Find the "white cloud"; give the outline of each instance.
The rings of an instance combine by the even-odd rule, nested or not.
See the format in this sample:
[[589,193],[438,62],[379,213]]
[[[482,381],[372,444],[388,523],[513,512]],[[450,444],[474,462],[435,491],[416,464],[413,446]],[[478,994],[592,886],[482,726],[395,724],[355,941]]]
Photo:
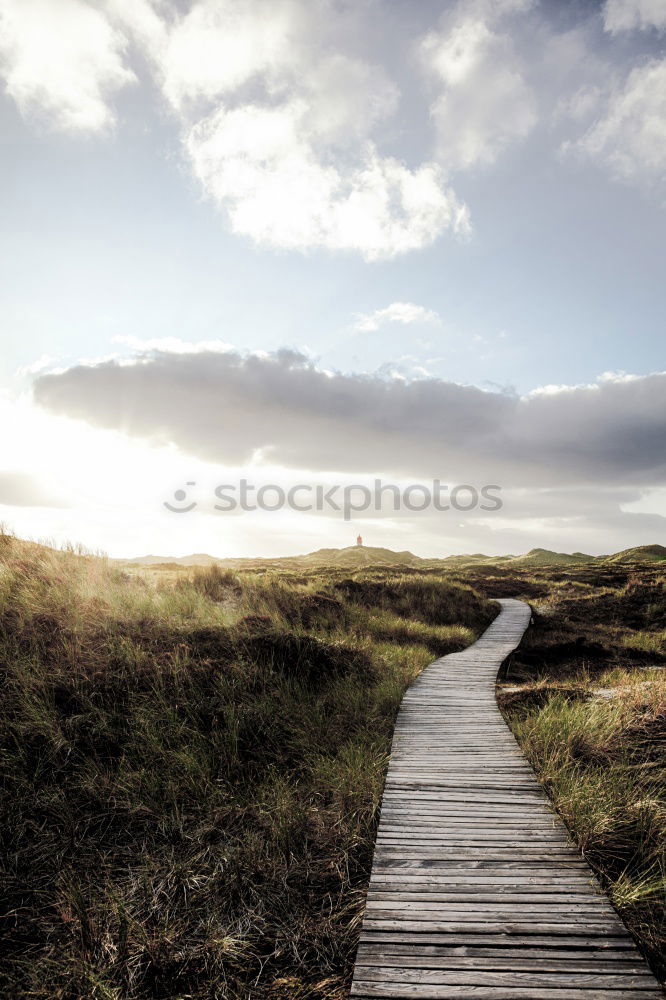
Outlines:
[[[384,147],[385,141],[397,142],[404,127],[397,85],[366,51],[373,41],[370,21],[388,0],[373,0],[357,5],[325,0],[141,0],[0,0],[0,73],[5,75],[7,90],[24,114],[36,114],[53,127],[69,131],[103,132],[115,122],[114,93],[136,79],[126,60],[134,54],[159,88],[181,138],[184,157],[204,196],[220,209],[231,231],[264,246],[302,251],[320,249],[360,253],[367,260],[387,259],[432,245],[445,231],[463,238],[471,233],[469,210],[451,188],[450,173],[494,162],[508,146],[527,136],[537,125],[537,102],[555,107],[555,120],[576,120],[583,137],[564,146],[605,164],[616,177],[655,184],[664,173],[666,125],[664,61],[640,65],[612,92],[602,77],[612,63],[594,58],[587,33],[579,27],[558,34],[543,16],[532,14],[533,0],[460,0],[447,8],[437,28],[420,41],[419,54],[435,87],[430,109],[437,136],[432,160],[407,162]],[[608,0],[603,13],[608,31],[660,24],[665,0]]]
[[359,314],[355,326],[358,331],[374,331],[388,323],[397,323],[406,325],[417,324],[440,324],[441,320],[437,312],[410,302],[394,302],[382,309],[378,309],[368,314]]
[[509,33],[496,30],[504,16],[523,12],[531,7],[530,2],[504,2],[506,3],[460,2],[444,16],[441,30],[429,33],[422,41],[420,50],[423,63],[441,89],[431,106],[431,114],[436,126],[438,159],[448,168],[455,170],[493,162],[506,146],[529,133],[537,121],[535,98],[525,78],[520,59]]
[[470,227],[467,209],[445,185],[440,169],[428,163],[412,171],[394,158],[382,157],[370,141],[363,146],[360,161],[350,163],[323,156],[309,125],[310,106],[305,100],[295,99],[278,107],[247,105],[228,111],[223,107],[193,126],[186,138],[186,147],[194,172],[208,194],[227,212],[233,231],[269,245],[302,250],[319,247],[335,250],[358,250],[368,259],[386,258],[431,244],[445,228],[466,236]]
[[607,167],[616,178],[650,187],[660,187],[666,175],[666,60],[654,60],[632,70],[623,85],[611,91],[606,100],[605,106],[598,118],[579,140],[564,145],[565,150],[572,150]]
[[300,32],[299,5],[289,0],[246,0],[242,4],[236,0],[200,0],[193,4],[187,14],[175,23],[161,58],[165,94],[175,107],[182,108],[187,102],[202,98],[210,100],[229,94],[259,74],[278,79],[289,64],[292,45]]
[[301,84],[305,91],[309,105],[308,126],[320,142],[347,144],[355,138],[362,138],[370,133],[374,126],[388,118],[395,112],[399,102],[399,91],[380,68],[336,51],[328,57],[309,67],[306,78]]
[[175,13],[169,0],[99,0],[99,6],[106,14],[111,23],[115,25],[131,39],[153,63],[158,63],[163,57],[163,53],[168,41],[169,29]]
[[124,60],[125,38],[110,25],[101,12],[82,0],[0,0],[0,76],[4,78],[7,92],[24,115],[33,115],[62,130],[73,132],[99,132],[113,125],[116,117],[108,99],[118,90],[136,79]]
[[237,106],[259,102],[271,108],[298,96],[308,103],[311,116],[310,127],[321,138],[341,138],[343,134],[367,134],[372,125],[394,111],[399,93],[381,68],[345,53],[327,39],[334,26],[339,33],[349,15],[328,0],[197,0],[184,17],[174,19],[165,40],[151,45],[167,99],[184,114],[196,115],[197,109],[212,111],[227,100]]
[[227,215],[232,231],[269,246],[299,250],[314,248],[358,251],[368,259],[393,256],[431,244],[446,228],[465,236],[470,230],[468,213],[449,188],[439,166],[429,163],[411,168],[395,158],[381,155],[371,131],[395,112],[399,92],[381,68],[340,50],[340,38],[346,19],[357,16],[325,0],[196,0],[184,15],[163,3],[161,12],[147,0],[125,10],[122,0],[105,0],[108,13],[146,50],[157,79],[181,126],[185,156],[204,193]]
[[[383,151],[382,139],[396,133],[401,94],[385,70],[368,56],[370,18],[381,9],[381,3],[340,4],[333,0],[193,0],[187,5],[165,0],[0,0],[5,32],[4,50],[9,92],[24,110],[35,109],[58,128],[101,130],[114,122],[113,91],[135,79],[124,58],[132,46],[143,58],[180,130],[185,158],[203,192],[224,214],[232,231],[262,245],[301,251],[318,248],[358,252],[369,260],[389,258],[431,245],[445,231],[464,237],[471,232],[468,209],[452,191],[447,173],[493,162],[508,145],[526,136],[537,123],[534,81],[540,78],[524,25],[538,25],[537,35],[547,48],[558,38],[539,18],[525,19],[533,0],[459,0],[444,13],[438,28],[421,40],[420,55],[437,88],[430,108],[436,131],[436,162],[408,163]],[[589,102],[581,90],[575,105],[581,118]]]
[[15,373],[17,378],[22,378],[40,373],[44,371],[53,371],[57,366],[54,358],[47,354],[43,354],[33,362],[29,364],[19,367]]
[[604,28],[613,34],[634,29],[645,30],[651,28],[666,29],[666,0],[606,0],[603,11]]
[[[395,112],[399,93],[382,68],[344,51],[345,30],[350,39],[363,8],[342,8],[328,0],[196,0],[184,15],[169,7],[157,26],[154,7],[142,0],[140,17],[125,18],[125,25],[148,49],[154,72],[181,125],[186,158],[203,191],[227,216],[232,231],[264,245],[302,251],[314,248],[360,252],[366,259],[388,258],[429,245],[446,229],[463,236],[470,232],[468,211],[453,194],[439,166],[428,162],[412,167],[381,153],[372,132]],[[117,18],[120,0],[107,1]]]
[[339,36],[345,15],[328,0],[305,3],[300,0],[248,0],[200,0],[173,28],[161,62],[165,93],[183,117],[185,153],[203,190],[227,215],[232,230],[261,244],[301,251],[316,248],[359,252],[367,259],[388,258],[429,245],[446,229],[465,236],[470,230],[468,212],[449,188],[440,168],[429,162],[413,168],[380,153],[372,131],[395,111],[399,93],[382,69],[340,50],[340,43],[330,40],[333,25]]

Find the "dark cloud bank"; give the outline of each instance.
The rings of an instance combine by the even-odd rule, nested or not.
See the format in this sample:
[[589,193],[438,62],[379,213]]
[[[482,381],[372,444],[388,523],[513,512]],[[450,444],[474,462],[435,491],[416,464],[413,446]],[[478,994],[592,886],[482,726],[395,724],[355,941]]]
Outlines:
[[554,389],[523,397],[432,379],[407,382],[379,377],[322,372],[299,353],[284,350],[270,356],[243,356],[233,352],[177,354],[156,351],[131,363],[105,362],[38,377],[33,385],[36,401],[46,409],[157,442],[171,442],[186,452],[209,461],[227,464],[247,463],[259,449],[271,462],[292,468],[405,475],[436,476],[454,469],[457,475],[501,481],[507,486],[658,485],[666,479],[666,372],[637,377],[609,376],[592,386]]

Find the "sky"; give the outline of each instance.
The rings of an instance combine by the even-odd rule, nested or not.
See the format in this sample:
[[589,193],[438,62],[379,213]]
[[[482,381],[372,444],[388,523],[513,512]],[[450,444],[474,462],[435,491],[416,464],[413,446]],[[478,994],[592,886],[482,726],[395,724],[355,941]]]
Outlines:
[[[0,332],[0,414],[6,427],[0,459],[0,520],[22,537],[78,544],[116,556],[205,552],[220,556],[282,555],[353,543],[359,531],[367,543],[434,556],[470,551],[523,552],[535,546],[600,553],[663,540],[666,523],[666,376],[664,360],[666,176],[666,0],[457,0],[0,0]],[[301,498],[357,484],[349,503],[305,511],[280,500],[299,485]],[[262,504],[220,502],[220,486],[239,488],[241,480],[264,492]],[[435,495],[437,482],[450,500],[462,485],[461,503],[404,504],[404,493]],[[400,491],[399,510],[389,489],[381,506],[367,498],[378,478]],[[501,504],[483,504],[483,489],[492,486]]]

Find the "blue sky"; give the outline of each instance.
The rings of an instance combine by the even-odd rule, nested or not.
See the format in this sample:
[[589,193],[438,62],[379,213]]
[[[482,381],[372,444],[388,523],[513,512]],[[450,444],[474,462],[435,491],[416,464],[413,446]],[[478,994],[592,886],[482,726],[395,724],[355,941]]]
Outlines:
[[[377,519],[370,528],[376,543],[417,549],[506,551],[538,545],[601,549],[654,540],[663,528],[663,384],[639,379],[663,370],[666,119],[665,0],[559,4],[509,0],[443,3],[199,0],[175,5],[163,0],[0,0],[2,283],[0,289],[3,347],[0,375],[6,418],[22,429],[21,446],[8,447],[0,479],[0,515],[21,533],[75,538],[118,554],[139,554],[144,548],[213,549],[219,554],[274,554],[347,541],[348,527],[331,518],[245,518],[243,529],[199,516],[168,520],[161,501],[183,477],[213,480],[224,470],[288,479],[352,473],[359,463],[310,457],[273,439],[269,422],[255,437],[249,457],[193,446],[198,419],[204,440],[216,397],[200,412],[211,353],[297,351],[313,371],[365,376],[372,383],[430,381],[443,395],[457,383],[516,400],[552,386],[564,414],[580,401],[581,430],[626,437],[626,452],[592,484],[578,473],[571,436],[552,444],[551,482],[541,469],[530,478],[517,470],[519,441],[505,430],[505,512],[493,522]],[[102,416],[104,392],[119,392],[119,375],[133,365],[161,367],[165,393],[177,391],[172,427],[156,400],[139,427],[129,411]],[[438,475],[443,455],[464,481],[482,482],[488,468],[486,444],[475,440],[458,456],[449,448],[410,470],[366,454],[367,475]],[[267,398],[247,383],[242,421],[260,426]],[[639,377],[612,416],[597,400],[629,375]],[[112,357],[115,372],[85,400],[91,374]],[[69,382],[73,403],[38,381],[48,372]],[[298,362],[278,409],[285,413],[303,381]],[[133,498],[115,484],[134,460],[137,468]],[[640,474],[623,472],[642,445],[651,453]],[[200,359],[201,389],[182,373],[192,357]],[[256,458],[265,449],[297,456],[270,465]],[[302,427],[322,416],[301,403]],[[99,470],[93,457],[113,455],[117,466]],[[179,430],[193,413],[196,424],[185,440]],[[599,492],[597,516],[588,501],[593,485]],[[45,481],[44,441],[48,439],[51,464]],[[225,367],[214,392],[227,392]],[[570,493],[558,500],[554,493],[564,480]],[[369,436],[363,447],[384,452]],[[409,429],[399,446],[410,451]],[[319,431],[335,440],[336,426]]]

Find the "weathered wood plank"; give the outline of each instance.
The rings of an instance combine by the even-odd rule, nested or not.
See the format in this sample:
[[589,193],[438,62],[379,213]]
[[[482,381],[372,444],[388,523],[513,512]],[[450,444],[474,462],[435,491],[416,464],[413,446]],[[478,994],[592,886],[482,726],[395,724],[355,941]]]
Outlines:
[[452,915],[448,919],[444,914],[438,919],[430,919],[416,920],[408,914],[395,912],[395,914],[372,913],[365,916],[364,927],[381,931],[386,930],[399,930],[429,933],[499,933],[524,935],[534,934],[563,935],[584,933],[589,938],[603,937],[610,935],[618,936],[624,929],[604,922],[593,923],[583,918],[572,917],[569,922],[546,919],[538,922],[527,915],[523,918],[512,918],[501,915],[495,919],[483,913],[475,920],[472,914]]
[[454,948],[444,946],[404,944],[365,944],[359,945],[358,964],[382,964],[388,958],[391,965],[395,956],[407,967],[436,968],[478,968],[480,958],[484,958],[483,967],[492,969],[528,967],[573,969],[575,965],[583,970],[605,968],[643,972],[646,967],[638,955],[633,959],[620,952],[608,952],[587,950],[583,952],[564,949],[512,948],[509,953],[502,949],[477,946]]
[[636,947],[626,934],[621,936],[589,937],[579,931],[554,937],[546,934],[515,934],[486,932],[482,933],[472,932],[468,930],[462,933],[396,930],[364,928],[364,942],[373,942],[407,944],[420,949],[425,946],[448,947],[501,947],[508,955],[516,948],[547,948],[557,950],[571,948],[595,951],[601,950],[612,955],[620,953],[636,955]]
[[470,970],[421,969],[417,968],[360,966],[359,973],[362,979],[367,982],[391,981],[398,969],[401,982],[441,985],[502,986],[508,982],[518,988],[543,988],[552,987],[610,989],[630,988],[644,990],[655,990],[654,978],[645,972],[641,974],[630,974],[619,972],[610,974],[561,972],[550,971],[482,970],[478,968]]
[[592,988],[544,988],[524,987],[520,988],[510,985],[491,987],[484,986],[438,985],[418,983],[403,983],[396,981],[390,983],[368,982],[355,979],[352,985],[351,996],[357,998],[385,997],[394,1000],[416,997],[426,1000],[459,1000],[469,998],[476,1000],[663,1000],[663,994],[657,990],[654,979],[652,990],[622,989],[610,991],[606,989],[599,990]]

